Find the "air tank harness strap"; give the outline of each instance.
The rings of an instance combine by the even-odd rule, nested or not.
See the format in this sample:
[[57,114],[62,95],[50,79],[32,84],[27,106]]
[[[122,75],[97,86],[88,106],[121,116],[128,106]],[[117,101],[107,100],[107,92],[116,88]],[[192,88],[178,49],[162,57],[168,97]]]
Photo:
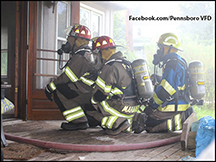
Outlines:
[[[174,100],[175,100],[175,112],[177,111],[178,107],[179,91],[177,87],[176,92],[173,96],[171,100],[166,100],[162,105],[162,107],[166,106],[168,103],[169,102],[170,102]],[[186,73],[185,74],[187,75],[187,64],[186,62],[182,57],[183,61],[180,60],[176,57],[172,57],[172,58],[167,60],[167,61],[163,63],[162,67],[168,63],[170,61],[176,61],[181,64],[184,68]],[[187,81],[187,76],[185,78],[186,89],[188,84]],[[187,98],[185,93],[184,95],[184,99],[185,99]]]

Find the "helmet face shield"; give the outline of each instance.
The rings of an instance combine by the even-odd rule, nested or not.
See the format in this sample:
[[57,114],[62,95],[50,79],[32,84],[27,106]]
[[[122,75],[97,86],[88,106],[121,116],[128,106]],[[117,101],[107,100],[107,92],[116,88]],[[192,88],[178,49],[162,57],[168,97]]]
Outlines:
[[64,31],[67,37],[68,36],[69,36],[70,33],[73,27],[74,26],[70,26],[64,30]]

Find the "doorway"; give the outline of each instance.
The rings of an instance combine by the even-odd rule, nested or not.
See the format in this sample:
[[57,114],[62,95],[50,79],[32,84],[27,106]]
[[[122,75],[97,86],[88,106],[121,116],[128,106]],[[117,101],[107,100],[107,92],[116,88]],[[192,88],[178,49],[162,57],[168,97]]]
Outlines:
[[[15,67],[15,46],[16,26],[16,2],[14,1],[1,1],[1,81],[5,83],[3,84],[7,84],[11,85],[11,88],[9,88],[5,89],[5,97],[14,103],[14,99],[15,95],[13,92],[15,85],[15,75],[14,71]],[[8,118],[13,117],[15,116],[14,112],[16,111],[14,109],[10,111],[4,114],[3,113],[3,118]]]
[[27,37],[28,33],[27,29],[28,1],[1,1],[1,81],[12,86],[9,88],[5,89],[5,97],[11,101],[15,105],[14,109],[8,112],[3,114],[3,119],[8,118],[19,118],[26,119],[26,89],[27,83],[26,79],[27,55]]

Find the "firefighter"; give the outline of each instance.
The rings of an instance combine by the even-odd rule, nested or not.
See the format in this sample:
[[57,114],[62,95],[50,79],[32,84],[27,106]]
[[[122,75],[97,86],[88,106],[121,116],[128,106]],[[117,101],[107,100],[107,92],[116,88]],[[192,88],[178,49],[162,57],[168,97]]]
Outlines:
[[72,55],[70,59],[67,63],[62,74],[49,83],[45,88],[45,93],[48,99],[52,101],[54,100],[67,122],[63,122],[60,127],[64,130],[73,130],[86,129],[90,126],[95,126],[100,123],[87,115],[87,111],[95,111],[90,101],[98,70],[100,69],[102,64],[100,59],[97,55],[93,55],[92,51],[88,45],[91,39],[91,34],[89,28],[85,26],[77,24],[73,26],[69,27],[68,33],[67,42],[61,50]]
[[159,65],[160,68],[162,68],[162,77],[155,75],[154,74],[154,78],[161,78],[153,83],[159,83],[156,87],[153,96],[150,100],[149,106],[146,107],[144,111],[148,116],[148,118],[146,122],[146,126],[145,130],[148,132],[161,132],[181,130],[183,123],[187,118],[194,110],[190,105],[187,99],[190,96],[185,96],[189,94],[186,91],[186,77],[185,67],[186,63],[184,59],[180,57],[177,53],[179,51],[183,51],[180,46],[180,42],[178,38],[175,34],[171,33],[166,33],[161,35],[157,44],[159,48],[157,52],[154,56],[153,65]]
[[101,127],[104,129],[106,134],[111,135],[117,135],[123,131],[128,132],[136,131],[132,126],[134,114],[137,112],[140,106],[135,98],[131,97],[135,95],[134,88],[132,82],[132,78],[131,73],[129,70],[129,65],[125,62],[130,62],[125,59],[120,51],[116,52],[116,46],[114,40],[107,36],[100,36],[96,41],[92,49],[98,54],[99,52],[104,64],[102,69],[98,76],[94,90],[92,96],[91,101],[95,108],[103,115],[95,117],[101,123]]

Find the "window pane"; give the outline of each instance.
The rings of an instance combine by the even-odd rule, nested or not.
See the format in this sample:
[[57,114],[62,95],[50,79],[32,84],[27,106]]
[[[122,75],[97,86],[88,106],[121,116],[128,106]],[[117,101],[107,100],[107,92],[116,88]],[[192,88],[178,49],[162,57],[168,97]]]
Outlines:
[[80,24],[82,25],[86,25],[84,26],[90,27],[90,12],[84,9],[80,8]]
[[8,60],[8,56],[7,51],[3,50],[1,50],[1,76],[7,76],[7,70]]
[[100,35],[99,31],[100,27],[100,16],[95,14],[93,14],[92,19],[92,36],[95,37]]
[[65,38],[66,36],[65,32],[64,31],[67,27],[67,4],[66,4],[62,2],[58,2],[58,37],[61,37]]
[[[66,63],[65,59],[66,60],[69,60],[70,56],[70,54],[64,53],[62,55],[62,61],[60,65],[61,67],[65,65]],[[58,49],[60,49],[62,45],[63,44],[67,43],[64,41],[58,40]],[[58,61],[58,66],[57,73],[58,75],[62,73],[63,71],[64,70],[60,70],[59,67],[59,63]],[[58,54],[58,58],[59,60],[59,56]]]
[[1,30],[1,76],[7,76],[7,72],[8,60],[8,50],[7,52],[8,46],[8,32],[7,27],[6,27],[2,25]]
[[[64,31],[67,27],[69,23],[68,22],[69,18],[68,20],[69,14],[68,9],[70,10],[68,7],[69,2],[61,2],[59,0],[56,7],[58,12],[52,13],[53,9],[47,7],[45,1],[42,1],[38,2],[38,23],[38,29],[37,27],[38,33],[37,45],[36,66],[36,70],[34,74],[36,77],[36,89],[44,89],[45,85],[49,83],[52,79],[59,75],[61,72],[59,69],[59,56],[56,51],[56,50],[60,48],[62,44],[66,42],[66,35]],[[64,60],[65,58],[69,56],[64,56]]]
[[39,65],[47,65],[43,67],[48,69],[47,70],[46,72],[41,71],[41,72],[37,70],[35,76],[36,74],[36,84],[37,82],[36,87],[38,89],[44,89],[45,86],[53,80],[51,79],[54,79],[56,77],[55,72],[53,67],[54,67],[55,62],[50,60],[36,60],[36,64]]

